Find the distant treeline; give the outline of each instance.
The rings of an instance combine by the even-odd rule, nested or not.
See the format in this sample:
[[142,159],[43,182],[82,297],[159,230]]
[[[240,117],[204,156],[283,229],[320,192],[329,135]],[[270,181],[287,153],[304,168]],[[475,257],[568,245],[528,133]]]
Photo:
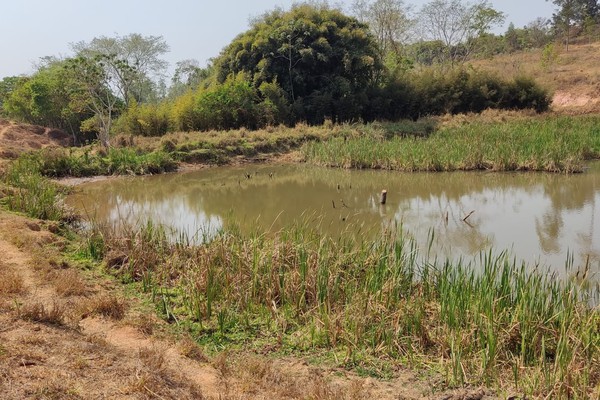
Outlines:
[[550,103],[549,94],[528,77],[507,81],[486,73],[462,70],[442,75],[431,71],[407,73],[390,79],[384,84],[368,88],[361,93],[336,98],[333,93],[322,93],[291,102],[277,83],[263,84],[256,89],[243,74],[229,77],[224,83],[189,92],[175,99],[153,104],[142,104],[132,103],[116,122],[116,130],[129,134],[147,136],[159,136],[171,131],[191,131],[224,130],[241,128],[256,129],[279,124],[293,125],[299,121],[317,125],[329,119],[334,122],[413,119],[433,115],[480,112],[486,109],[534,109],[540,112],[546,110]]
[[[522,77],[507,81],[491,74],[467,67],[464,61],[482,51],[481,43],[490,43],[489,28],[503,20],[503,15],[484,2],[473,4],[452,0],[434,0],[420,11],[448,18],[445,10],[451,10],[472,23],[463,24],[462,38],[445,43],[435,38],[410,45],[401,45],[399,35],[401,25],[378,37],[380,21],[373,18],[372,8],[364,9],[358,18],[326,5],[296,4],[288,11],[276,9],[254,20],[250,29],[236,37],[207,68],[200,68],[192,59],[180,62],[169,88],[159,79],[167,64],[160,58],[169,48],[161,37],[146,37],[136,34],[112,38],[102,37],[72,45],[75,56],[61,59],[46,56],[33,76],[4,78],[0,83],[0,110],[6,117],[69,130],[79,142],[92,133],[107,147],[111,133],[118,132],[141,135],[158,136],[170,131],[186,131],[223,130],[243,127],[255,129],[270,125],[308,123],[412,119],[447,113],[479,112],[485,109],[534,109],[541,113],[549,107],[549,94],[530,78]],[[399,23],[401,10],[389,9],[386,13],[395,14]]]

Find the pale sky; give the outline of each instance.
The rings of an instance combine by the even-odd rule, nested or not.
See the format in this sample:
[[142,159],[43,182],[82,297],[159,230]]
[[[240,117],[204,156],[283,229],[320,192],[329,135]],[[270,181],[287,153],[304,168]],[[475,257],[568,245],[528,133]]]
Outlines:
[[[2,20],[0,24],[0,78],[13,75],[30,74],[34,71],[33,64],[45,56],[71,55],[69,43],[90,40],[98,36],[124,36],[134,32],[144,35],[162,36],[172,49],[164,58],[173,66],[176,62],[185,59],[198,59],[203,66],[208,59],[214,57],[236,36],[247,29],[250,17],[257,16],[278,6],[288,9],[293,0],[254,0],[250,1],[218,0],[205,1],[197,0],[105,0],[99,1],[77,0],[1,0]],[[554,7],[552,3],[545,0],[490,0],[494,8],[507,14],[507,22],[513,22],[516,27],[521,27],[538,17],[551,17]],[[430,0],[405,0],[405,4],[411,4],[416,10]],[[353,0],[330,1],[348,7]]]

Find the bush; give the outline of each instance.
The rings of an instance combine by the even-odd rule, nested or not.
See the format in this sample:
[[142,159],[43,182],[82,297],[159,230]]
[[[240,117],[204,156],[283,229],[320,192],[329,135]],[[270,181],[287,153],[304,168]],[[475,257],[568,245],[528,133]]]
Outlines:
[[39,157],[32,155],[24,155],[11,163],[5,174],[5,183],[12,188],[7,197],[7,204],[10,210],[22,212],[33,218],[49,220],[62,220],[68,217],[61,200],[61,195],[58,186],[40,174],[40,162]]
[[116,129],[130,135],[149,136],[161,136],[167,133],[170,129],[170,115],[169,104],[165,102],[160,104],[144,104],[140,105],[133,99],[128,108],[120,117],[116,124]]
[[508,87],[507,93],[498,108],[509,109],[525,109],[527,108],[534,109],[538,112],[547,111],[551,103],[551,99],[548,92],[535,83],[533,79],[525,77],[517,77]]
[[259,99],[258,95],[244,75],[242,74],[235,76],[231,76],[225,83],[216,85],[202,91],[197,98],[195,110],[199,120],[199,126],[200,130],[208,130],[212,129],[221,130],[237,129],[243,127],[251,129],[257,129],[263,124],[261,120],[263,117],[258,106]]
[[170,118],[172,129],[175,131],[192,131],[200,129],[200,123],[198,115],[195,110],[196,96],[193,91],[189,91],[174,100],[170,108]]
[[534,80],[530,78],[519,77],[512,81],[506,81],[492,74],[477,71],[459,70],[453,71],[446,74],[440,74],[437,70],[430,69],[406,74],[396,77],[381,90],[381,95],[372,99],[371,109],[373,114],[368,116],[368,120],[376,119],[397,120],[403,118],[410,118],[415,119],[428,115],[453,114],[473,112],[478,113],[486,109],[507,109],[511,110],[528,109],[533,109],[539,112],[546,111],[550,104],[550,98],[547,91],[536,84]]
[[349,82],[341,78],[331,82],[330,86],[303,98],[298,98],[291,104],[285,91],[275,82],[263,82],[257,90],[243,73],[230,77],[224,83],[188,92],[176,99],[159,104],[140,105],[133,103],[116,124],[117,129],[132,135],[159,136],[171,131],[192,131],[229,130],[242,128],[257,129],[280,124],[292,125],[302,121],[312,124],[321,124],[330,116],[335,116],[332,122],[357,121],[399,121],[405,119],[417,119],[432,115],[481,112],[487,109],[533,109],[539,112],[546,111],[551,103],[548,92],[535,83],[534,79],[521,77],[508,81],[489,73],[468,69],[459,69],[447,72],[434,68],[429,68],[417,71],[398,71],[384,77],[380,85],[352,95]]

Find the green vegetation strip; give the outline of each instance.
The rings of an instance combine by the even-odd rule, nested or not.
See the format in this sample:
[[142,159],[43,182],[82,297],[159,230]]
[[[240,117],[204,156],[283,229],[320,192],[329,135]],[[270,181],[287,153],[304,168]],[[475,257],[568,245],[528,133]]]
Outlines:
[[478,170],[485,169],[502,171],[523,170],[561,172],[582,172],[585,160],[600,157],[600,116],[572,117],[552,117],[521,119],[497,123],[474,121],[463,125],[443,127],[428,137],[386,136],[367,134],[336,138],[327,141],[306,143],[302,150],[307,161],[319,165],[347,168],[376,168],[403,171],[433,171]]
[[235,229],[227,230],[195,246],[188,238],[180,237],[174,241],[162,228],[148,224],[116,232],[98,227],[91,231],[82,249],[83,254],[105,261],[108,268],[125,282],[136,282],[143,291],[150,294],[165,317],[193,332],[199,342],[217,350],[245,347],[264,351],[293,352],[304,354],[329,354],[340,365],[382,375],[400,363],[418,368],[432,368],[446,376],[446,385],[482,384],[504,388],[510,387],[535,396],[589,398],[600,382],[600,315],[593,306],[598,288],[564,281],[518,263],[505,254],[482,254],[479,260],[471,263],[430,260],[420,254],[417,244],[391,229],[374,242],[324,238],[306,225],[292,227],[272,236],[262,234],[242,235]]

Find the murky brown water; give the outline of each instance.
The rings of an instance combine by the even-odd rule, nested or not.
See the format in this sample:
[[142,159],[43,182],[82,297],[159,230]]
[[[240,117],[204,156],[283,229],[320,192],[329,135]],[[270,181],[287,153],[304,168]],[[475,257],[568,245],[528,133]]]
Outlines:
[[[377,234],[390,220],[400,224],[424,246],[431,228],[435,233],[434,251],[437,255],[469,258],[491,248],[496,252],[507,249],[519,259],[551,266],[562,272],[569,253],[573,256],[576,269],[588,262],[592,272],[600,273],[600,163],[593,163],[585,174],[565,175],[533,173],[395,173],[379,171],[350,171],[310,167],[305,165],[224,167],[150,177],[120,178],[81,185],[67,202],[101,221],[142,221],[150,219],[185,232],[189,235],[200,234],[210,235],[225,224],[236,222],[244,231],[255,228],[275,230],[301,219],[317,227],[325,234],[337,235],[347,230],[366,237]],[[389,192],[386,206],[378,204],[382,188]]]

